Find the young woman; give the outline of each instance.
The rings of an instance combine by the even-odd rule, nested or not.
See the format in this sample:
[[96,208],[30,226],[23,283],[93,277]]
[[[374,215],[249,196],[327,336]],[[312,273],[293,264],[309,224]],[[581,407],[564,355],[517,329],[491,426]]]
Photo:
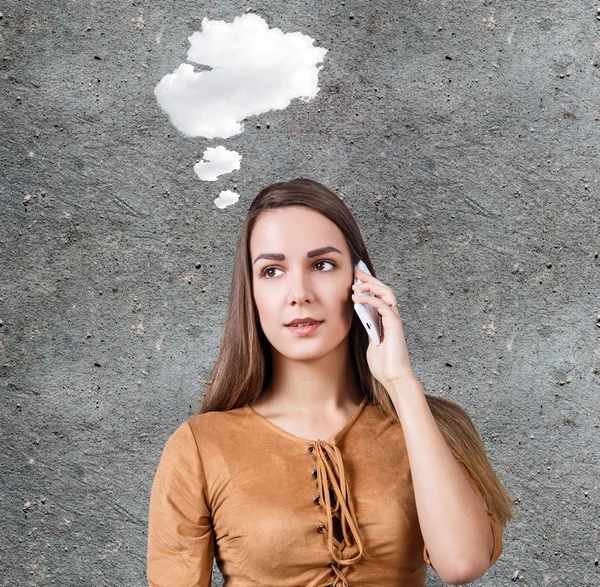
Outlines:
[[[198,414],[180,426],[167,441],[155,478],[150,502],[147,575],[151,587],[209,587],[214,555],[227,587],[359,587],[424,587],[428,563],[446,583],[461,584],[480,578],[497,559],[502,549],[502,528],[511,517],[514,506],[487,459],[482,443],[466,412],[449,401],[426,395],[411,368],[396,298],[391,288],[378,280],[358,228],[346,205],[325,186],[305,178],[267,186],[254,200],[239,234],[222,345]],[[381,319],[382,341],[375,347],[353,308],[355,302],[375,307]],[[361,258],[373,276],[354,267]],[[355,276],[364,283],[353,286]]]

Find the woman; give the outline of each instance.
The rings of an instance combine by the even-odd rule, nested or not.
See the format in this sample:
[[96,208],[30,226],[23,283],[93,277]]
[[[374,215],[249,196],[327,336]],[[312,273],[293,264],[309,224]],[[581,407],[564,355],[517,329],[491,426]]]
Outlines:
[[[180,426],[167,441],[153,484],[149,516],[148,577],[151,587],[197,587],[210,585],[213,555],[228,587],[265,586],[290,587],[424,586],[429,563],[446,583],[462,584],[479,578],[500,556],[502,528],[512,516],[513,504],[491,467],[478,434],[464,410],[446,400],[425,395],[410,363],[394,291],[377,279],[357,225],[344,203],[324,185],[303,178],[267,186],[253,201],[239,235],[222,346],[197,416]],[[376,307],[381,319],[382,341],[375,347],[354,311],[354,302]],[[372,275],[353,268],[362,258]]]

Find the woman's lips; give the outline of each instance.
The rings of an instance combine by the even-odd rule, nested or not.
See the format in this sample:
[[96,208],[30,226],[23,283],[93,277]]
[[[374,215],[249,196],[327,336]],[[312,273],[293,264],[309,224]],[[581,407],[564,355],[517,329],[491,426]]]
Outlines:
[[292,325],[290,326],[286,326],[287,329],[296,335],[303,336],[311,334],[316,331],[322,322],[317,322],[307,326],[296,326]]

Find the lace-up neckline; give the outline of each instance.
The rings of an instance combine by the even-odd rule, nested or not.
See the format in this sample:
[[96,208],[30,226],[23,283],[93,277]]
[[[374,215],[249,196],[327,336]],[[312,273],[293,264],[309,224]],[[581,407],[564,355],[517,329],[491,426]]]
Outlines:
[[[347,566],[357,562],[363,557],[363,546],[349,489],[340,451],[336,445],[322,440],[316,440],[313,452],[317,459],[317,479],[319,500],[325,509],[327,542],[329,553],[338,566]],[[332,565],[337,577],[334,586],[350,587],[341,570]],[[355,544],[358,551],[352,556],[344,557],[342,550]],[[334,537],[334,525],[336,517],[342,534]],[[336,550],[340,553],[339,557]]]
[[[369,401],[369,397],[365,395],[353,414],[343,427],[328,441],[319,439],[313,440],[298,437],[282,429],[247,405],[248,410],[275,431],[293,441],[307,446],[308,452],[316,458],[316,476],[318,493],[314,501],[321,504],[324,509],[326,524],[319,528],[319,532],[326,534],[328,549],[332,559],[331,567],[336,576],[332,587],[351,587],[343,571],[363,557],[364,549],[343,463],[342,456],[337,443],[356,421]],[[350,547],[354,554],[347,554]]]

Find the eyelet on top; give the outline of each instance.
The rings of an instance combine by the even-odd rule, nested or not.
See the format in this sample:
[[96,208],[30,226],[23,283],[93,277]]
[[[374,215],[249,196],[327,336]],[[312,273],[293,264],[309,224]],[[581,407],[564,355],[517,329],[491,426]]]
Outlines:
[[314,445],[310,445],[308,448],[308,452],[312,455],[315,449]]

